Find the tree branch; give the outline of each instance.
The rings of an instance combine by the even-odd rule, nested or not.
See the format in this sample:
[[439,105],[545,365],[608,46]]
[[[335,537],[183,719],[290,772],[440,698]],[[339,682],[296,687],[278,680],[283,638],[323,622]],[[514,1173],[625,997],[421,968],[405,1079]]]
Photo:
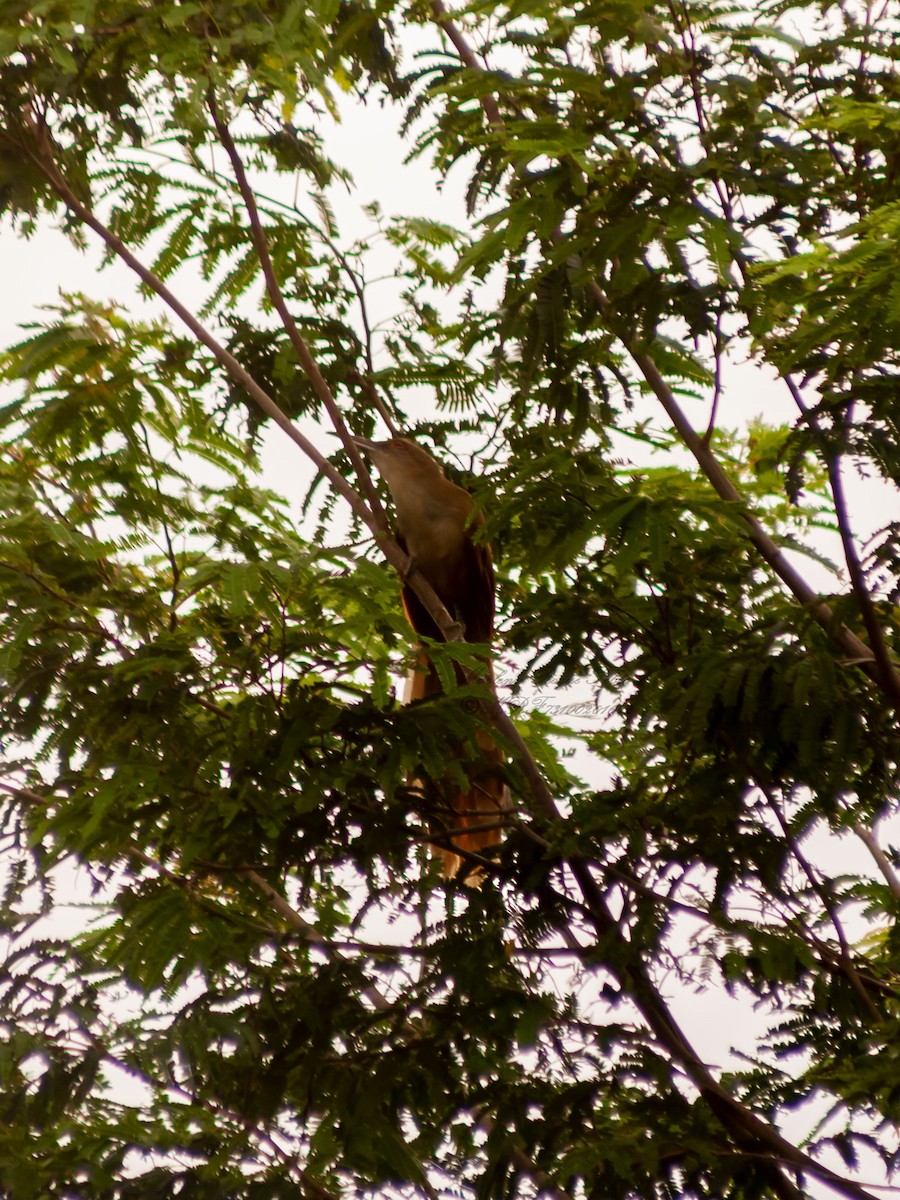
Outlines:
[[[483,75],[485,72],[463,34],[447,12],[442,0],[431,0],[431,9],[435,22],[445,33],[457,52],[462,63],[474,72]],[[479,99],[489,126],[502,128],[503,120],[496,97],[488,92]]]
[[900,900],[900,877],[877,840],[873,831],[859,824],[853,824],[852,829],[868,848],[872,856],[879,867],[892,894]]
[[[799,388],[790,375],[785,375],[784,381],[799,411],[816,438],[825,463],[834,504],[839,533],[852,588],[882,676],[882,685],[896,704],[900,704],[900,674],[891,658],[877,613],[869,591],[849,520],[849,514],[840,467],[840,452],[830,448],[817,416],[811,412],[804,400]],[[845,418],[845,431],[849,416],[849,410]]]
[[[682,440],[719,496],[735,506],[746,526],[751,540],[762,557],[794,596],[844,653],[851,664],[856,665],[892,699],[900,696],[900,674],[891,666],[889,682],[884,679],[882,666],[869,646],[837,619],[832,610],[789,562],[777,544],[747,507],[745,500],[709,447],[693,428],[651,356],[623,331],[617,330],[617,335],[672,422]],[[595,280],[589,286],[598,305],[607,315],[611,315],[611,303]]]
[[207,96],[207,103],[220,140],[231,162],[236,182],[248,216],[252,238],[263,275],[267,293],[280,318],[300,364],[323,408],[327,412],[360,481],[366,498],[379,530],[388,531],[388,521],[379,497],[366,466],[355,444],[328,385],[320,370],[285,301],[272,261],[255,197],[229,127],[221,118],[214,94],[210,87]]
[[835,957],[864,1007],[869,1018],[876,1023],[880,1023],[883,1017],[875,1005],[857,970],[846,934],[835,903],[829,895],[823,882],[817,875],[792,832],[775,794],[769,787],[762,784],[757,777],[756,783],[777,821],[791,852],[828,915],[837,936],[840,952]]
[[890,655],[859,557],[849,520],[849,516],[838,455],[828,455],[826,461],[828,476],[834,502],[839,531],[851,583],[870,642],[881,672],[883,686],[896,705],[900,705],[900,675]]

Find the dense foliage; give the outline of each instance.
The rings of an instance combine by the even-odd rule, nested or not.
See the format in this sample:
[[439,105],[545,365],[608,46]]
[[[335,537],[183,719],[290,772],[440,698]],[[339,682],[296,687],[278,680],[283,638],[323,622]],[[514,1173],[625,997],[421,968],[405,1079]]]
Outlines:
[[[900,5],[722,4],[715,0],[476,4],[449,16],[439,1],[7,0],[0,8],[0,191],[6,240],[56,224],[129,264],[158,317],[126,297],[68,296],[1,355],[0,544],[3,932],[0,996],[0,1193],[12,1197],[538,1196],[863,1196],[896,1165],[900,1108],[900,857],[889,841],[898,777],[898,578],[900,567],[897,227],[900,213]],[[376,496],[346,436],[384,431],[386,421],[432,447],[484,505],[499,563],[499,647],[514,726],[474,682],[412,707],[394,699],[410,643],[396,595],[397,547],[383,534]],[[515,817],[480,889],[442,880],[426,845],[443,834],[411,776],[464,775],[478,726],[490,720],[507,749]],[[332,161],[329,133],[361,105],[379,105],[440,183],[465,179],[466,208],[396,214],[370,208],[364,233],[338,227],[331,202],[352,183],[354,163]],[[302,514],[260,485],[255,458],[264,426],[275,420],[314,461]],[[704,1011],[748,1014],[729,1061],[686,1035],[675,1017],[695,994]],[[766,425],[728,389],[748,354],[781,415]],[[545,710],[593,694],[597,712],[556,726]],[[64,923],[73,896],[90,919]]]

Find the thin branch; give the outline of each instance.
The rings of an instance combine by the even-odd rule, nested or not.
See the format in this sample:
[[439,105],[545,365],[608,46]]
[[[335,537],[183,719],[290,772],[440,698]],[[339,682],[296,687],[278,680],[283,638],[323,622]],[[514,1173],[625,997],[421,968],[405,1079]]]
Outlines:
[[[827,470],[844,555],[854,594],[871,643],[874,655],[882,674],[882,685],[896,703],[900,703],[900,678],[885,641],[882,627],[869,591],[851,527],[840,467],[840,454],[829,447],[817,416],[809,409],[798,386],[790,375],[785,375],[784,381],[802,417],[817,439]],[[850,419],[849,408],[844,419],[844,431]]]
[[820,879],[793,833],[782,805],[769,781],[761,777],[760,769],[736,747],[727,735],[720,735],[720,739],[737,760],[744,772],[764,798],[778,824],[787,845],[829,918],[834,929],[840,949],[839,954],[811,933],[803,930],[814,941],[819,952],[830,957],[829,968],[836,962],[862,1002],[870,1019],[879,1024],[884,1015],[878,1011],[854,961],[851,945],[840,918],[837,905],[829,893],[824,880]]
[[885,640],[883,629],[867,585],[865,574],[859,557],[850,523],[838,454],[828,454],[826,458],[827,472],[834,502],[838,527],[852,588],[876,659],[880,668],[884,687],[896,704],[900,704],[900,677]]
[[318,366],[287,305],[276,274],[254,194],[248,180],[244,166],[228,126],[221,118],[213,92],[209,89],[207,101],[214,125],[231,163],[238,189],[248,216],[252,238],[264,279],[267,293],[280,318],[302,368],[323,408],[327,412],[360,481],[367,501],[375,517],[378,530],[387,530],[388,524],[385,512],[366,466],[327,383]]
[[178,621],[177,609],[180,602],[178,598],[181,573],[175,552],[168,521],[162,508],[163,494],[155,459],[152,453],[148,430],[142,421],[139,425],[141,437],[148,459],[153,465],[152,477],[155,491],[161,503],[161,511],[160,520],[172,577],[169,624],[170,631],[175,631]]
[[714,375],[713,394],[709,419],[707,427],[702,439],[703,443],[709,448],[715,429],[719,406],[722,394],[722,364],[724,351],[722,333],[722,324],[723,312],[721,304],[716,314],[714,341]]
[[[442,0],[431,0],[431,10],[436,23],[445,33],[457,52],[462,63],[474,72],[485,75],[484,68],[478,61],[474,52],[469,45],[464,35],[447,12]],[[480,102],[489,126],[499,128],[503,127],[503,120],[496,97],[491,93],[486,93],[481,97]]]
[[[777,544],[748,508],[745,500],[703,438],[696,433],[652,357],[638,346],[631,335],[619,328],[617,335],[672,422],[676,430],[709,482],[720,497],[733,505],[747,527],[750,538],[762,557],[816,622],[825,630],[851,663],[856,665],[891,697],[900,696],[900,674],[892,667],[890,686],[883,679],[883,670],[871,648],[838,619],[830,607],[791,564]],[[612,306],[598,283],[591,281],[590,289],[601,311],[612,319]]]
[[900,900],[900,880],[891,862],[878,842],[873,831],[860,824],[854,824],[852,828],[854,833],[860,838],[869,850],[873,858],[879,867],[885,879],[892,894]]
[[787,819],[773,791],[761,783],[757,777],[756,784],[774,815],[792,854],[827,913],[836,934],[840,948],[839,961],[847,978],[865,1008],[868,1015],[875,1023],[880,1023],[884,1015],[879,1012],[859,975],[853,959],[852,952],[836,907],[825,886],[802,851],[798,842],[790,829]]
[[[341,960],[345,957],[323,937],[318,930],[290,905],[286,899],[254,869],[248,868],[241,872],[266,899],[279,916],[302,935],[304,940],[327,951],[330,957]],[[375,985],[365,985],[361,994],[378,1012],[392,1012],[396,1008]]]
[[[684,0],[678,0],[683,22],[682,26],[675,5],[670,1],[668,8],[674,24],[680,35],[682,49],[687,63],[698,133],[702,142],[708,133],[708,123],[705,110],[703,93],[697,69],[698,56],[694,31],[691,25],[688,7]],[[727,183],[715,173],[712,181],[725,217],[731,221],[733,215],[733,207]]]
[[[784,377],[786,385],[800,413],[819,440],[825,461],[843,548],[851,584],[886,684],[894,692],[897,687],[897,675],[884,640],[883,631],[869,593],[851,529],[838,456],[828,453],[823,432],[816,416],[811,412],[794,380],[789,375]],[[852,829],[869,850],[885,879],[893,895],[900,898],[900,879],[878,842],[873,831],[858,823],[854,823]]]
[[[399,432],[391,412],[379,394],[374,382],[373,332],[365,296],[366,278],[353,267],[348,256],[328,234],[321,223],[316,224],[294,203],[289,203],[256,188],[253,194],[260,213],[273,209],[280,209],[287,212],[313,234],[332,254],[346,275],[357,298],[364,335],[363,341],[368,377],[359,376],[361,385],[392,435],[397,436]],[[218,171],[213,163],[206,164],[200,156],[191,154],[191,165],[198,174],[219,186],[226,182],[229,186],[235,182],[223,172]],[[143,155],[154,155],[166,164],[180,165],[182,159],[144,146]],[[139,159],[134,159],[135,166],[142,165]],[[122,161],[129,162],[126,156]]]
[[[369,315],[365,292],[366,286],[365,276],[352,266],[347,256],[338,245],[320,230],[316,230],[317,235],[324,243],[335,257],[348,279],[357,299],[364,337],[364,351],[367,368],[367,378],[360,377],[359,383],[363,391],[366,392],[392,437],[398,436],[399,432],[392,414],[379,393],[374,380],[376,371],[373,354],[373,331]],[[294,209],[303,220],[302,214]]]

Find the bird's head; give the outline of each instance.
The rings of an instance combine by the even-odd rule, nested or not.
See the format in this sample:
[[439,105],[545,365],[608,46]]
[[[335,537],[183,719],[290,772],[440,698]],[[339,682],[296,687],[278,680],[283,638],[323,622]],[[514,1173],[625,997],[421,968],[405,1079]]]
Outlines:
[[379,442],[354,436],[353,443],[370,458],[392,491],[396,488],[415,479],[444,477],[443,469],[426,450],[407,439],[398,437]]

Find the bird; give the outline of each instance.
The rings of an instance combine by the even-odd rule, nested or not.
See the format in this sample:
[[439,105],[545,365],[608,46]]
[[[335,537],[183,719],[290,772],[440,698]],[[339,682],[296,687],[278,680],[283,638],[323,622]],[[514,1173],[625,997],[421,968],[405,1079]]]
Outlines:
[[[495,580],[490,547],[484,539],[473,536],[484,527],[485,518],[469,493],[446,478],[443,468],[424,448],[402,436],[379,442],[356,436],[354,442],[373,462],[390,491],[396,516],[396,541],[412,560],[408,577],[417,570],[427,580],[468,641],[491,647],[495,602]],[[480,882],[480,874],[458,850],[474,855],[501,842],[500,815],[510,807],[509,791],[502,778],[504,755],[488,730],[475,731],[480,761],[469,765],[468,789],[449,783],[450,848],[441,849],[444,877],[460,876],[468,882]],[[439,695],[444,688],[422,642],[407,678],[404,701],[408,703]],[[432,616],[406,581],[400,594],[406,618],[417,635],[439,641],[443,635]],[[492,661],[489,653],[485,665],[486,679],[494,687]]]

